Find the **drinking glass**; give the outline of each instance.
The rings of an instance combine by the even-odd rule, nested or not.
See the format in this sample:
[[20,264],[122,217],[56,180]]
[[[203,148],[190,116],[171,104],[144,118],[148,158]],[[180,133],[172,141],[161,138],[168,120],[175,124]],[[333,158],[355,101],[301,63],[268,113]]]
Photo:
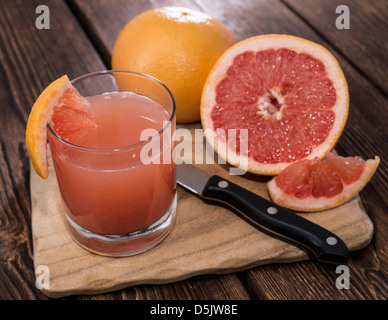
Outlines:
[[[97,254],[120,257],[141,253],[157,245],[169,234],[175,224],[177,203],[176,188],[176,166],[172,157],[174,145],[173,137],[176,125],[175,120],[176,107],[173,95],[165,85],[156,79],[147,75],[135,72],[109,70],[85,75],[71,81],[73,86],[86,98],[107,97],[111,94],[134,94],[138,97],[150,99],[163,107],[168,115],[160,130],[149,130],[148,136],[140,137],[132,144],[110,149],[89,148],[66,141],[56,134],[52,128],[48,125],[48,137],[56,175],[64,208],[67,227],[72,238],[82,247]],[[120,122],[115,127],[132,135],[131,128]],[[150,121],[160,121],[160,114],[147,113]]]

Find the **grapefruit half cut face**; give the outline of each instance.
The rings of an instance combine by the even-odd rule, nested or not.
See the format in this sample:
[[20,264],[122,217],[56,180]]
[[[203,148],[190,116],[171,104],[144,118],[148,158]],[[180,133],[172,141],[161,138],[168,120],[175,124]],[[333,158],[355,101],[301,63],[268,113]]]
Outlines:
[[[219,155],[231,164],[253,173],[267,175],[276,175],[293,162],[303,159],[324,158],[325,152],[332,149],[341,135],[347,119],[349,100],[348,89],[345,77],[337,61],[332,54],[320,45],[301,38],[285,35],[264,35],[247,39],[234,45],[223,54],[214,66],[208,77],[203,90],[201,104],[201,121],[208,142]],[[243,141],[240,129],[246,129],[248,141]]]

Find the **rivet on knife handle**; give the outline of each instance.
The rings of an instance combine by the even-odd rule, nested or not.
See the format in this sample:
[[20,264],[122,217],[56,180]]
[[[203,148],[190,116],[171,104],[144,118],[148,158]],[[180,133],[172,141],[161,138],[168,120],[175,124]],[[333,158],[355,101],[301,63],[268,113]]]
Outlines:
[[208,201],[227,207],[244,218],[253,225],[298,246],[302,246],[310,250],[320,262],[339,264],[344,264],[348,262],[349,258],[348,248],[342,240],[334,234],[320,226],[269,201],[229,181],[218,176],[211,176],[208,181],[202,192],[202,197]]

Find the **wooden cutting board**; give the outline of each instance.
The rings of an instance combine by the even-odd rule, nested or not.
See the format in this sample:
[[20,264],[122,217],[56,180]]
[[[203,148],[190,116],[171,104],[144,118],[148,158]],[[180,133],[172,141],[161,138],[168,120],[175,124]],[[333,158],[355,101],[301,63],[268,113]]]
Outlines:
[[[122,258],[113,258],[96,255],[81,248],[68,235],[64,221],[64,214],[51,158],[49,154],[50,174],[48,180],[40,179],[32,168],[30,177],[34,263],[37,277],[42,276],[42,270],[48,271],[49,275],[42,292],[51,297],[60,297],[77,294],[94,294],[112,291],[140,284],[159,284],[177,281],[202,274],[225,273],[239,271],[261,265],[272,263],[284,263],[305,260],[312,258],[304,251],[292,245],[264,234],[253,227],[228,210],[217,206],[208,205],[185,190],[178,188],[178,204],[176,225],[171,233],[161,244],[147,252],[135,256]],[[350,250],[357,250],[369,245],[373,234],[373,225],[363,207],[360,197],[356,196],[346,203],[336,208],[322,212],[301,214],[306,218],[328,229],[342,238]],[[265,182],[270,178],[249,174],[241,176],[229,176],[229,166],[224,164],[195,165],[206,171],[220,175],[268,199]],[[204,142],[184,140],[180,143],[187,143],[193,147]],[[191,133],[201,127],[197,124],[187,127]]]

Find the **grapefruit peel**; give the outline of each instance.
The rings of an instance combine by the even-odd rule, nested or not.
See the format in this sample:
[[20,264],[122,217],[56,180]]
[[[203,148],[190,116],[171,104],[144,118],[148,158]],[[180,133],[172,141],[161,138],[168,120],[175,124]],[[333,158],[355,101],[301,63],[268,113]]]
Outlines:
[[59,99],[64,93],[69,88],[72,86],[66,74],[50,84],[40,95],[34,104],[32,108],[28,119],[26,131],[26,143],[28,152],[33,166],[38,175],[47,180],[49,174],[48,170],[47,151],[47,131],[46,127],[50,120],[54,112],[54,108],[58,105]]
[[[66,74],[51,83],[38,97],[32,108],[27,122],[26,131],[26,145],[33,167],[38,175],[44,179],[47,179],[49,175],[47,153],[47,125],[51,124],[53,116],[60,113],[64,121],[66,117],[66,113],[65,109],[74,111],[82,116],[78,117],[78,121],[85,121],[84,127],[91,127],[95,126],[94,120],[92,114],[88,108],[89,104],[87,100],[81,96],[71,83]],[[54,123],[57,125],[68,126],[62,129],[64,134],[68,130],[71,132],[75,130],[70,124]],[[67,114],[70,118],[75,115]],[[67,108],[60,108],[65,105]],[[63,140],[68,140],[65,136]],[[76,124],[73,121],[72,125]]]

